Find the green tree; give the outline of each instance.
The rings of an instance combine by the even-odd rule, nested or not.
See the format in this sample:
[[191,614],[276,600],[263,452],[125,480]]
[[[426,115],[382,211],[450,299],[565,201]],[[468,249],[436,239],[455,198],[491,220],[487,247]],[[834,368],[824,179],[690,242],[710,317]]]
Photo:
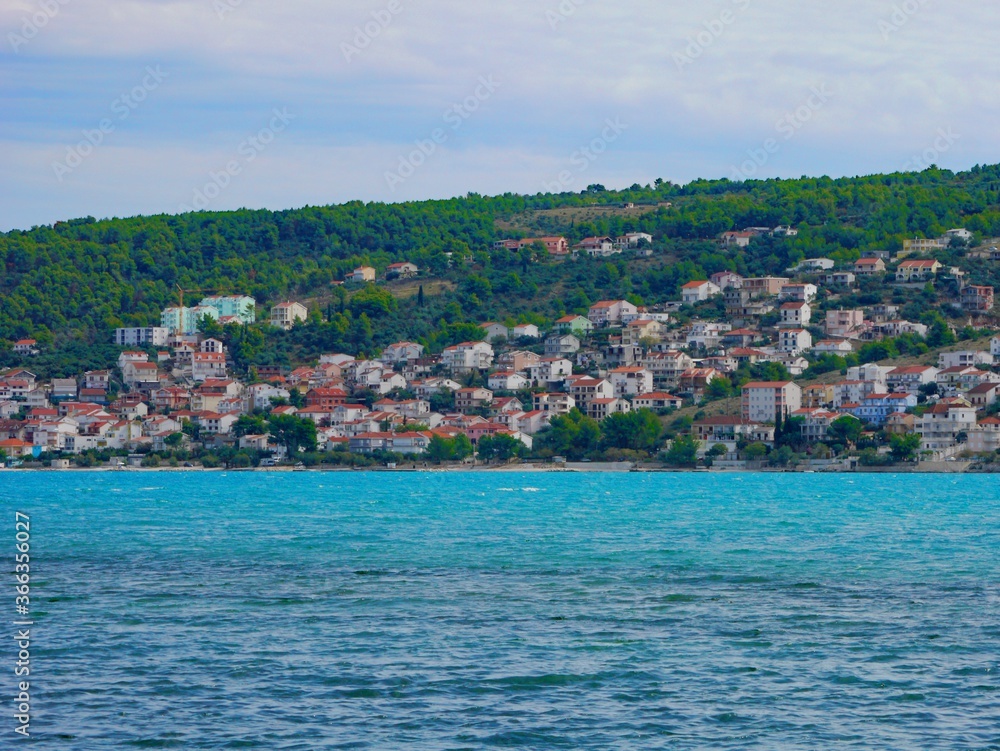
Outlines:
[[914,458],[921,445],[921,439],[920,434],[894,434],[890,435],[890,447],[891,455],[895,461],[901,462],[908,461]]
[[478,443],[478,454],[480,459],[487,462],[496,461],[504,463],[515,457],[520,455],[525,447],[523,443],[513,436],[505,434],[499,434],[492,436],[483,436]]
[[846,446],[857,443],[862,433],[863,427],[859,419],[849,415],[845,415],[833,421],[828,430],[828,434],[831,443],[838,445]]
[[164,440],[165,445],[173,449],[175,449],[180,446],[185,435],[181,432],[176,432],[167,436]]
[[682,436],[677,438],[673,441],[671,446],[664,456],[664,461],[668,466],[677,467],[695,467],[697,463],[697,454],[701,443],[692,436]]
[[442,462],[451,460],[454,455],[454,442],[436,434],[432,435],[425,453],[427,459],[438,464]]
[[279,415],[268,419],[268,433],[278,443],[286,447],[288,454],[292,455],[300,451],[312,452],[316,450],[317,444],[317,432],[315,422],[293,415]]
[[234,435],[238,438],[248,435],[262,435],[267,432],[266,421],[262,416],[246,414],[239,416],[232,429]]
[[616,413],[609,416],[602,422],[600,426],[603,437],[602,444],[605,448],[627,449],[650,452],[656,449],[662,432],[662,427],[659,419],[653,411],[646,409],[641,409],[628,413]]

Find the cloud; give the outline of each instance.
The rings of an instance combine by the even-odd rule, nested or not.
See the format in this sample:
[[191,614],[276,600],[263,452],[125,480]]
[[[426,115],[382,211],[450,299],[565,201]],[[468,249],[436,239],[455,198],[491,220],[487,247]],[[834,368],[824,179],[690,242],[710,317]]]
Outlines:
[[[1000,54],[988,37],[1000,10],[966,0],[905,2],[732,0],[703,3],[573,0],[515,0],[502,4],[458,4],[436,0],[301,1],[278,4],[252,0],[107,0],[98,4],[67,0],[12,0],[0,7],[0,150],[1,230],[74,216],[172,211],[279,107],[296,113],[295,123],[218,198],[220,208],[244,205],[280,207],[355,199],[394,200],[482,192],[539,191],[611,117],[623,117],[630,130],[593,161],[580,179],[612,185],[725,176],[821,86],[834,93],[757,176],[840,175],[898,169],[933,142],[940,127],[962,133],[940,162],[955,169],[996,160],[991,124],[1000,109],[1000,96],[988,78]],[[403,186],[387,189],[385,172],[444,121],[445,113],[471,96],[482,76],[494,76],[502,85]],[[112,113],[115,102],[141,84],[147,66],[161,66],[170,76],[121,122],[85,163],[55,185],[51,164]]]

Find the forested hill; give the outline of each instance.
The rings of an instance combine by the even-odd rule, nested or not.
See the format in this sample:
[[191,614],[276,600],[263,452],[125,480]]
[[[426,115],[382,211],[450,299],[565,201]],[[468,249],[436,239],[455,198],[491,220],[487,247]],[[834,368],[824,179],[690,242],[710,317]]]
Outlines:
[[[798,258],[824,256],[847,262],[869,248],[898,249],[905,237],[933,237],[952,227],[965,227],[984,237],[1000,236],[1000,166],[978,167],[960,174],[933,168],[924,172],[837,179],[826,178],[745,182],[697,181],[682,187],[665,182],[613,192],[596,185],[575,194],[479,196],[402,204],[360,203],[276,212],[247,210],[105,220],[79,219],[0,235],[0,339],[103,338],[114,326],[155,324],[163,307],[177,302],[177,288],[250,294],[265,306],[281,299],[323,299],[331,296],[332,284],[363,262],[383,272],[388,263],[405,260],[416,263],[441,299],[428,329],[444,314],[450,324],[534,311],[548,315],[581,308],[594,296],[630,295],[651,304],[676,294],[679,284],[728,267],[743,273],[779,273]],[[619,235],[630,230],[652,233],[658,257],[671,259],[669,264],[630,265],[627,260],[529,263],[530,259],[490,250],[494,240],[537,233],[560,233],[575,241],[590,235]],[[725,230],[792,224],[800,230],[798,237],[723,252],[714,239]],[[396,303],[385,304],[383,328],[391,334],[429,335],[430,331],[410,330]],[[600,210],[635,202],[633,211]],[[341,300],[340,315],[352,315]]]

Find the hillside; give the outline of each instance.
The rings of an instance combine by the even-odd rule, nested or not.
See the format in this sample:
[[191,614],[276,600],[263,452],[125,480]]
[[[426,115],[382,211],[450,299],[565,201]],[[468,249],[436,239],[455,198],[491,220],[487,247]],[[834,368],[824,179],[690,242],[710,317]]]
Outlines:
[[[308,301],[327,323],[309,342],[290,343],[280,358],[337,344],[372,349],[399,338],[418,339],[434,349],[468,331],[462,326],[487,319],[545,321],[567,312],[581,312],[596,299],[620,297],[650,305],[677,298],[680,285],[728,268],[745,275],[779,274],[801,259],[822,256],[846,263],[867,249],[898,249],[906,237],[934,237],[952,227],[967,227],[980,238],[1000,236],[1000,166],[977,167],[962,173],[931,169],[924,172],[839,179],[813,178],[745,182],[699,181],[682,186],[665,183],[611,192],[598,185],[576,194],[479,196],[404,204],[349,204],[277,212],[249,210],[103,220],[85,218],[0,235],[0,341],[32,336],[56,351],[79,349],[107,341],[112,328],[125,325],[154,325],[162,308],[178,302],[178,286],[190,292],[248,293],[264,306],[289,298]],[[574,242],[589,235],[618,235],[639,230],[654,235],[654,257],[568,260],[490,250],[493,242],[504,237],[559,233]],[[333,285],[360,264],[373,265],[381,274],[391,262],[410,260],[422,269],[419,279],[362,291]],[[853,294],[826,302],[844,306],[889,299],[923,314],[941,305],[933,291],[889,291],[862,286]],[[722,249],[716,239],[721,232],[745,227],[791,225],[800,229],[797,238],[763,238],[744,249]],[[941,262],[960,263],[972,282],[1000,285],[997,263],[969,258],[958,248],[938,251]]]

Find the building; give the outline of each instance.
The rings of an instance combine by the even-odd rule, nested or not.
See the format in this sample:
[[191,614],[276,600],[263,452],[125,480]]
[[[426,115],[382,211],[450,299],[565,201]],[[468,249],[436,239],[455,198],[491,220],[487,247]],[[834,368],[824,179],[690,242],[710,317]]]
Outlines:
[[655,343],[660,341],[664,332],[667,328],[658,321],[642,319],[637,319],[628,323],[622,330],[622,337],[621,342],[623,346],[640,345],[646,342],[651,342]]
[[789,381],[779,382],[752,382],[745,385],[742,392],[742,414],[744,420],[763,423],[775,422],[778,416],[785,418],[801,408],[802,395],[801,388],[793,382]]
[[507,339],[509,336],[509,330],[504,324],[493,322],[488,322],[480,324],[480,328],[484,330],[486,340],[488,341],[496,339]]
[[622,299],[615,301],[600,301],[589,308],[588,318],[595,328],[603,328],[622,325],[623,315],[638,315],[638,307]]
[[731,271],[723,271],[711,275],[710,280],[723,291],[732,288],[737,288],[742,287],[743,277]]
[[242,324],[253,324],[256,320],[256,301],[251,297],[243,295],[221,296],[216,295],[203,298],[200,303],[200,307],[214,308],[218,313],[218,319],[235,319]]
[[634,232],[623,235],[617,238],[616,244],[623,249],[627,249],[636,248],[643,244],[650,245],[653,243],[653,238],[650,234],[638,232]]
[[571,334],[550,336],[545,340],[544,347],[545,357],[568,357],[573,355],[581,349],[581,341],[575,336]]
[[226,358],[224,354],[211,352],[197,352],[192,354],[192,379],[197,382],[204,381],[208,379],[224,379],[226,375]]
[[826,333],[831,337],[845,339],[858,339],[866,330],[864,310],[854,310],[839,310],[827,311],[825,326]]
[[779,326],[783,327],[802,328],[808,326],[811,319],[811,308],[807,302],[790,302],[783,304],[780,308],[780,321]]
[[923,253],[942,249],[948,247],[948,242],[939,238],[928,239],[918,238],[908,239],[903,241],[903,253],[907,255],[917,253]]
[[779,331],[779,351],[789,354],[796,355],[811,349],[813,344],[811,335],[807,330],[800,328],[784,328]]
[[592,257],[605,257],[622,252],[622,248],[610,237],[589,237],[584,239],[574,248],[574,252],[583,252]]
[[297,321],[305,321],[308,315],[308,311],[306,307],[299,303],[290,301],[277,304],[272,307],[270,313],[270,322],[271,326],[285,330],[290,330]]
[[851,287],[855,285],[856,281],[856,275],[851,272],[831,272],[820,277],[821,283],[827,286],[835,286]]
[[897,267],[895,279],[900,283],[920,283],[935,279],[942,266],[937,260],[905,260]]
[[159,347],[167,345],[170,334],[170,329],[162,326],[158,327],[143,327],[121,328],[116,329],[114,335],[114,343],[118,346],[154,346]]
[[562,334],[574,334],[578,336],[585,336],[593,331],[594,326],[588,318],[580,315],[569,315],[561,318],[556,321],[554,327],[555,332]]
[[467,414],[489,406],[493,401],[494,396],[492,391],[486,388],[477,387],[470,387],[468,388],[460,388],[455,393],[455,399],[456,409],[460,412]]
[[880,258],[862,258],[854,263],[854,272],[857,277],[867,277],[885,273],[886,269],[886,265],[884,260]]
[[419,269],[416,265],[408,262],[400,262],[391,264],[387,267],[386,276],[387,279],[402,279],[415,277],[418,273]]
[[963,400],[942,400],[916,419],[915,430],[921,437],[921,446],[922,450],[938,451],[952,448],[959,444],[959,438],[962,433],[969,434],[977,428],[976,409]]
[[693,423],[692,428],[692,436],[697,440],[705,445],[706,449],[710,449],[716,445],[725,445],[731,454],[737,451],[738,444],[742,442],[751,443],[759,442],[769,446],[773,444],[775,430],[773,426],[766,426],[756,422],[749,421],[737,416],[720,415],[704,418]]
[[613,414],[620,413],[629,413],[631,410],[631,403],[625,399],[617,398],[595,398],[586,403],[586,415],[597,421],[601,421]]
[[519,240],[505,240],[494,243],[494,249],[504,249],[512,251],[519,251],[524,248],[538,244],[543,245],[550,255],[559,256],[564,256],[570,253],[568,240],[564,237],[553,237],[545,237],[527,238]]
[[360,266],[353,271],[347,278],[347,281],[357,282],[359,283],[374,282],[376,278],[376,272],[374,268],[369,266]]
[[723,233],[721,237],[721,241],[724,246],[729,247],[745,248],[749,246],[750,242],[757,234],[749,231],[732,231]]
[[638,409],[650,409],[656,411],[671,409],[679,409],[683,407],[684,402],[681,398],[665,392],[651,392],[638,395],[632,400],[633,408]]
[[199,306],[192,307],[168,307],[161,312],[161,327],[167,329],[170,333],[183,336],[192,336],[198,333],[198,325],[203,318],[210,318],[217,321],[220,316],[217,308],[210,306]]
[[629,396],[635,396],[653,391],[653,376],[651,372],[643,367],[630,366],[617,368],[610,371],[609,375],[614,391],[614,396],[618,398]]
[[802,261],[789,271],[796,273],[821,272],[832,270],[836,264],[834,260],[827,258],[816,258],[812,259],[807,259]]
[[772,277],[761,277],[743,279],[742,288],[749,291],[753,298],[766,297],[776,297],[780,294],[784,286],[788,284],[790,280],[786,278]]
[[492,346],[485,342],[464,342],[457,345],[446,348],[442,354],[442,364],[454,372],[466,372],[474,370],[488,370],[493,363],[494,353]]
[[423,356],[424,346],[413,342],[399,342],[388,346],[383,350],[382,359],[390,363],[397,363],[418,360]]
[[808,283],[792,283],[783,286],[779,295],[779,300],[786,300],[809,303],[816,299],[818,293],[818,289],[815,285]]
[[885,394],[873,393],[862,398],[860,402],[842,406],[843,409],[856,417],[864,423],[879,426],[883,426],[892,414],[903,413],[917,405],[917,398],[914,394],[904,393]]
[[968,285],[962,289],[961,296],[961,304],[964,311],[974,314],[982,314],[993,310],[994,306],[994,288],[991,286]]
[[572,395],[565,393],[543,393],[534,395],[534,410],[540,411],[554,415],[563,415],[567,414],[575,408],[576,402]]
[[683,304],[694,305],[721,294],[722,290],[716,285],[710,281],[692,281],[682,286],[681,291]]
[[928,384],[935,383],[939,370],[930,366],[907,366],[895,368],[887,374],[886,382],[889,390],[894,393],[903,392],[915,394],[919,393],[920,387]]
[[955,367],[978,366],[982,365],[993,366],[995,359],[991,353],[977,350],[961,350],[963,351],[945,352],[940,354],[939,359],[938,368],[945,369]]
[[511,338],[529,338],[536,339],[540,337],[540,332],[537,326],[533,324],[518,324],[510,329],[510,334]]
[[610,381],[598,378],[580,377],[573,380],[570,385],[570,393],[578,407],[584,410],[590,401],[597,399],[609,399],[614,398],[614,387]]

